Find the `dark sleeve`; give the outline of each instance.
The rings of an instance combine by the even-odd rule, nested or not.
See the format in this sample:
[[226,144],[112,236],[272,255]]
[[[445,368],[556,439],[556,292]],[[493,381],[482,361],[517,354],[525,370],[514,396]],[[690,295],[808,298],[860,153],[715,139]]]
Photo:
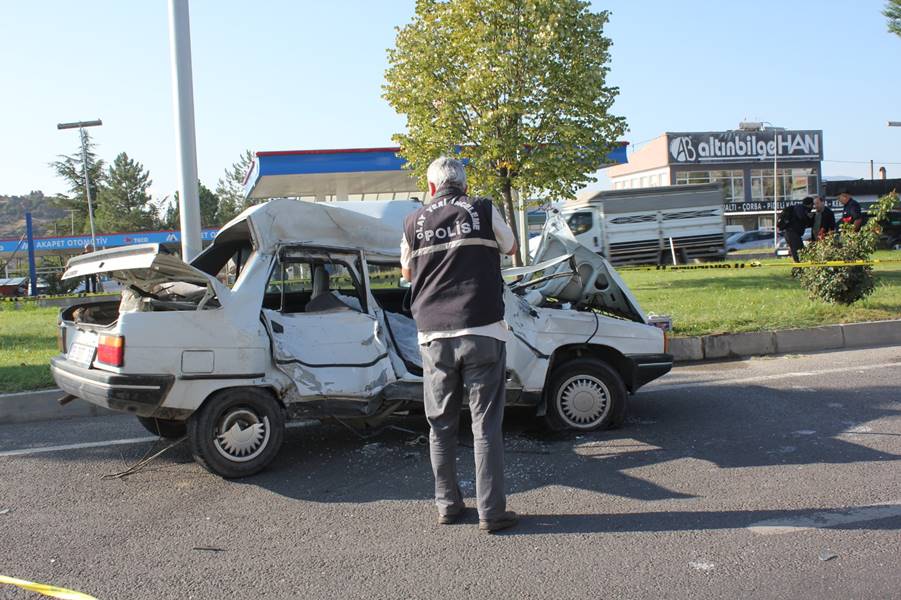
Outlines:
[[834,212],[828,209],[824,209],[824,213],[821,224],[821,228],[827,231],[831,231],[835,230],[836,226],[836,222]]

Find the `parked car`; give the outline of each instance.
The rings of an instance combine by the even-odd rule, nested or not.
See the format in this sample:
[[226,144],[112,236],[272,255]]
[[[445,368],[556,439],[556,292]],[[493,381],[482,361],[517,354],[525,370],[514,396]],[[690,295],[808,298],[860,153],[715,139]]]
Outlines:
[[[209,470],[225,477],[247,476],[262,470],[278,452],[287,419],[338,417],[363,420],[383,417],[422,403],[422,370],[415,325],[403,300],[407,291],[400,280],[399,247],[402,231],[389,223],[329,204],[280,199],[249,208],[220,230],[212,244],[188,264],[155,243],[111,249],[73,257],[63,278],[105,273],[124,284],[120,301],[90,299],[60,312],[61,354],[51,360],[53,379],[67,393],[104,407],[135,414],[150,431],[168,438],[187,435],[194,458]],[[556,210],[545,226],[535,266],[506,271],[505,318],[511,332],[507,350],[507,405],[532,407],[551,427],[587,431],[622,423],[628,394],[671,370],[665,332],[652,325],[621,278],[606,260],[578,243]],[[216,277],[223,270],[237,274],[230,288]]]
[[772,229],[757,229],[733,234],[726,239],[726,252],[732,252],[751,249],[765,249],[772,248],[774,236]]
[[881,249],[901,250],[901,210],[894,210],[889,212],[886,219],[881,225],[882,230],[879,238],[878,245]]
[[[780,235],[779,241],[776,248],[775,255],[778,257],[786,257],[790,255],[790,252],[786,241],[784,237]],[[810,228],[802,235],[802,240],[806,246],[812,238]]]

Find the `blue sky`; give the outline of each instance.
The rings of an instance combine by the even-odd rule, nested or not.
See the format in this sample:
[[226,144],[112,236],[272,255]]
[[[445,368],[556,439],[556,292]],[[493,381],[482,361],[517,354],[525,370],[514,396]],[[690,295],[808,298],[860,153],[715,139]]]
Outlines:
[[[901,128],[886,128],[886,120],[901,120],[901,38],[887,34],[881,0],[793,0],[717,1],[614,0],[594,2],[595,8],[613,11],[608,31],[614,42],[610,82],[621,89],[615,112],[627,117],[630,129],[624,138],[637,145],[665,131],[730,129],[746,118],[798,129],[824,129],[825,175],[867,176],[870,158],[887,167],[889,176],[901,176]],[[385,146],[404,123],[380,97],[387,48],[393,45],[395,27],[410,21],[414,0],[259,1],[192,0],[191,11],[199,174],[210,188],[244,149],[263,150]],[[123,1],[119,0],[6,0],[0,4],[0,115],[0,193],[58,192],[64,187],[47,165],[57,154],[74,152],[78,133],[56,131],[56,122],[102,117],[105,126],[94,131],[98,154],[109,161],[123,149],[151,170],[154,196],[171,195],[176,183],[166,0]]]

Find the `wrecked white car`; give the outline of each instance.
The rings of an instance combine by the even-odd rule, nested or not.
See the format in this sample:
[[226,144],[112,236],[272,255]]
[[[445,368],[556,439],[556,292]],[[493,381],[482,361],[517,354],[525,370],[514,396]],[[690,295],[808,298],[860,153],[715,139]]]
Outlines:
[[[378,419],[422,403],[421,364],[414,323],[403,301],[407,292],[400,277],[399,248],[401,230],[383,221],[330,204],[275,200],[250,208],[222,228],[211,245],[188,265],[154,243],[106,250],[71,258],[64,278],[104,272],[122,284],[121,300],[88,301],[61,311],[61,354],[52,359],[51,370],[58,385],[68,394],[111,409],[135,414],[151,432],[167,437],[188,436],[194,457],[209,470],[226,477],[246,476],[263,469],[279,451],[287,419],[330,418]],[[507,405],[532,407],[553,427],[586,431],[618,424],[624,419],[627,394],[671,370],[664,332],[650,325],[631,293],[608,262],[576,242],[560,214],[550,215],[533,267],[506,270],[505,317],[511,333],[507,351]]]

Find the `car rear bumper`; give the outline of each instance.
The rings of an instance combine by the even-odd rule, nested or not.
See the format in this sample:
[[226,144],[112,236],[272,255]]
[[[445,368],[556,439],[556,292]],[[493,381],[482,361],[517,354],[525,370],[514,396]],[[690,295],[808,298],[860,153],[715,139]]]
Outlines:
[[79,366],[60,355],[51,359],[51,373],[58,386],[67,393],[97,405],[113,410],[131,413],[141,416],[152,416],[165,399],[175,380],[173,375],[118,374]]
[[635,392],[642,386],[666,374],[672,369],[673,363],[673,356],[669,354],[632,354],[624,356],[628,362],[629,369],[624,375],[626,380],[625,383],[627,387],[631,392]]

